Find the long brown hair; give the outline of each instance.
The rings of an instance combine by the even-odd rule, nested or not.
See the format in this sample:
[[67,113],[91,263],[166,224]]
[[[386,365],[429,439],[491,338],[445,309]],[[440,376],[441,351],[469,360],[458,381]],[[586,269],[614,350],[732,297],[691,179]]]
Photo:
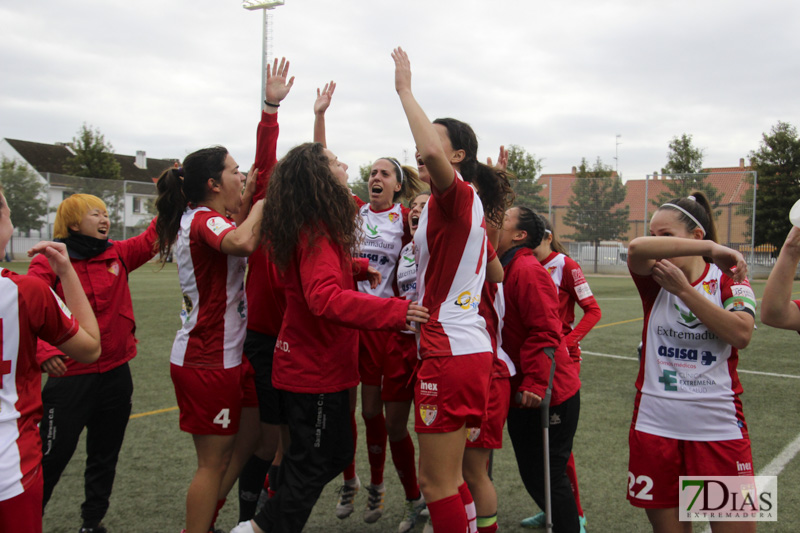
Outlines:
[[324,147],[319,143],[304,143],[290,150],[276,165],[271,176],[265,199],[262,232],[271,259],[281,271],[286,271],[303,232],[308,232],[309,245],[313,245],[318,238],[326,238],[341,248],[346,255],[352,256],[356,253],[361,231],[356,218],[358,209],[349,190],[339,183],[331,171],[328,158],[323,151]]

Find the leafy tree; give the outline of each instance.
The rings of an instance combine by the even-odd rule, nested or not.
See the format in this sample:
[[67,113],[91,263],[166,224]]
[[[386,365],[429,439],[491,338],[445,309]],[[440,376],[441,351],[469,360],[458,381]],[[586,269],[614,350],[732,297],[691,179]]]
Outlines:
[[611,167],[603,164],[599,157],[592,168],[584,157],[572,188],[573,195],[569,198],[567,211],[564,217],[564,223],[576,230],[572,235],[564,235],[578,241],[587,241],[594,244],[595,249],[594,272],[597,272],[599,244],[605,240],[620,240],[628,230],[629,206],[619,206],[625,199],[626,191],[621,179],[616,175]]
[[38,230],[46,224],[47,206],[47,186],[40,178],[23,163],[3,157],[0,161],[0,184],[3,188],[5,196],[13,211],[13,221],[16,228],[27,235],[32,230]]
[[354,182],[350,182],[351,192],[357,196],[363,201],[369,203],[369,192],[367,189],[367,184],[373,163],[371,162],[359,166],[359,180]]
[[516,196],[515,204],[532,208],[540,212],[546,211],[548,202],[540,195],[543,185],[537,179],[542,169],[542,160],[518,145],[511,144],[508,148],[508,160],[507,169],[515,175],[516,179],[512,183]]
[[123,235],[124,191],[124,185],[121,181],[121,166],[114,156],[113,147],[99,130],[84,123],[78,133],[73,139],[72,146],[75,155],[69,158],[62,169],[64,173],[73,176],[92,178],[85,181],[77,192],[92,194],[104,200],[108,208],[111,225],[110,238],[120,239]]
[[[788,214],[793,204],[800,196],[800,140],[797,129],[791,124],[779,121],[768,133],[764,133],[758,150],[750,152],[752,169],[757,173],[758,185],[756,199],[756,208],[755,237],[756,245],[768,243],[780,249],[791,226],[788,218]],[[745,196],[752,206],[752,187]],[[752,223],[751,214],[748,218],[748,228]]]
[[[693,145],[691,135],[684,133],[679,137],[675,137],[670,141],[667,156],[668,160],[664,171],[671,176],[663,181],[667,190],[660,193],[656,200],[651,200],[652,204],[657,207],[675,198],[687,197],[697,190],[703,192],[708,199],[712,207],[716,207],[724,196],[714,186],[707,182],[707,174],[702,173],[704,150]],[[715,214],[719,214],[718,210]]]

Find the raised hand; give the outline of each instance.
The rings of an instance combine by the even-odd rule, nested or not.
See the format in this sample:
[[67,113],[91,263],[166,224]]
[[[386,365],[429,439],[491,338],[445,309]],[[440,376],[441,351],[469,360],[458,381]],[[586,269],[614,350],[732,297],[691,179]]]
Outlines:
[[404,90],[411,91],[411,73],[410,62],[406,53],[400,46],[392,51],[392,57],[395,63],[395,87],[397,92],[399,93]]
[[317,97],[314,104],[314,111],[315,115],[324,114],[330,105],[337,84],[332,80],[324,86],[325,87],[321,90],[317,87]]
[[66,274],[72,270],[72,267],[67,250],[66,245],[60,242],[46,241],[41,241],[32,247],[27,253],[30,258],[37,254],[43,253],[47,259],[54,273],[58,276],[63,278]]
[[266,101],[270,103],[278,104],[289,94],[294,82],[294,75],[287,80],[290,63],[283,57],[278,65],[278,60],[276,57],[271,68],[268,66],[266,71],[267,77],[265,96]]
[[498,170],[505,171],[507,168],[509,155],[509,151],[505,149],[503,145],[500,145],[499,153],[496,165],[494,165],[491,157],[487,157],[487,165],[495,168]]

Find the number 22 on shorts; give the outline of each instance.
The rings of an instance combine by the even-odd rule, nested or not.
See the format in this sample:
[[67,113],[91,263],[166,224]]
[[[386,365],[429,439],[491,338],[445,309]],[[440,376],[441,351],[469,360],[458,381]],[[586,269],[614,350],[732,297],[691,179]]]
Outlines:
[[[633,498],[644,500],[652,500],[653,496],[650,492],[652,489],[654,484],[652,478],[643,474],[635,478],[634,474],[629,471],[628,474],[628,483],[629,495]],[[635,493],[634,486],[638,484],[644,484],[638,492],[639,493]]]
[[231,422],[229,414],[229,408],[224,408],[217,414],[213,420],[213,424],[219,424],[223,429],[227,429]]

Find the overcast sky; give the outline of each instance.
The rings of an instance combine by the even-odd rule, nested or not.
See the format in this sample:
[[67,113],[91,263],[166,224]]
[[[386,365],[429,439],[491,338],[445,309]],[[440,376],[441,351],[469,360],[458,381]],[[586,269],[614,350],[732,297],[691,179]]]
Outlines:
[[[479,137],[481,157],[495,157],[499,144],[518,144],[543,160],[545,173],[567,172],[584,157],[614,166],[616,135],[621,134],[618,165],[624,179],[638,179],[665,166],[669,139],[687,132],[705,152],[705,166],[734,166],[760,144],[761,136],[780,120],[800,126],[800,31],[800,3],[793,1],[687,0],[653,1],[429,0],[382,1],[288,0],[273,12],[273,54],[289,58],[297,83],[280,109],[279,156],[298,143],[311,140],[315,89],[333,78],[339,85],[327,117],[329,146],[349,167],[352,180],[359,166],[387,154],[412,161],[414,144],[393,85],[392,47],[402,45],[411,57],[413,92],[430,117],[452,116],[471,123]],[[47,143],[70,140],[84,122],[100,129],[117,153],[131,154],[144,149],[150,157],[179,158],[205,145],[224,144],[243,167],[252,163],[260,108],[262,17],[233,0],[169,0],[36,2],[9,0],[0,3],[0,136]]]

